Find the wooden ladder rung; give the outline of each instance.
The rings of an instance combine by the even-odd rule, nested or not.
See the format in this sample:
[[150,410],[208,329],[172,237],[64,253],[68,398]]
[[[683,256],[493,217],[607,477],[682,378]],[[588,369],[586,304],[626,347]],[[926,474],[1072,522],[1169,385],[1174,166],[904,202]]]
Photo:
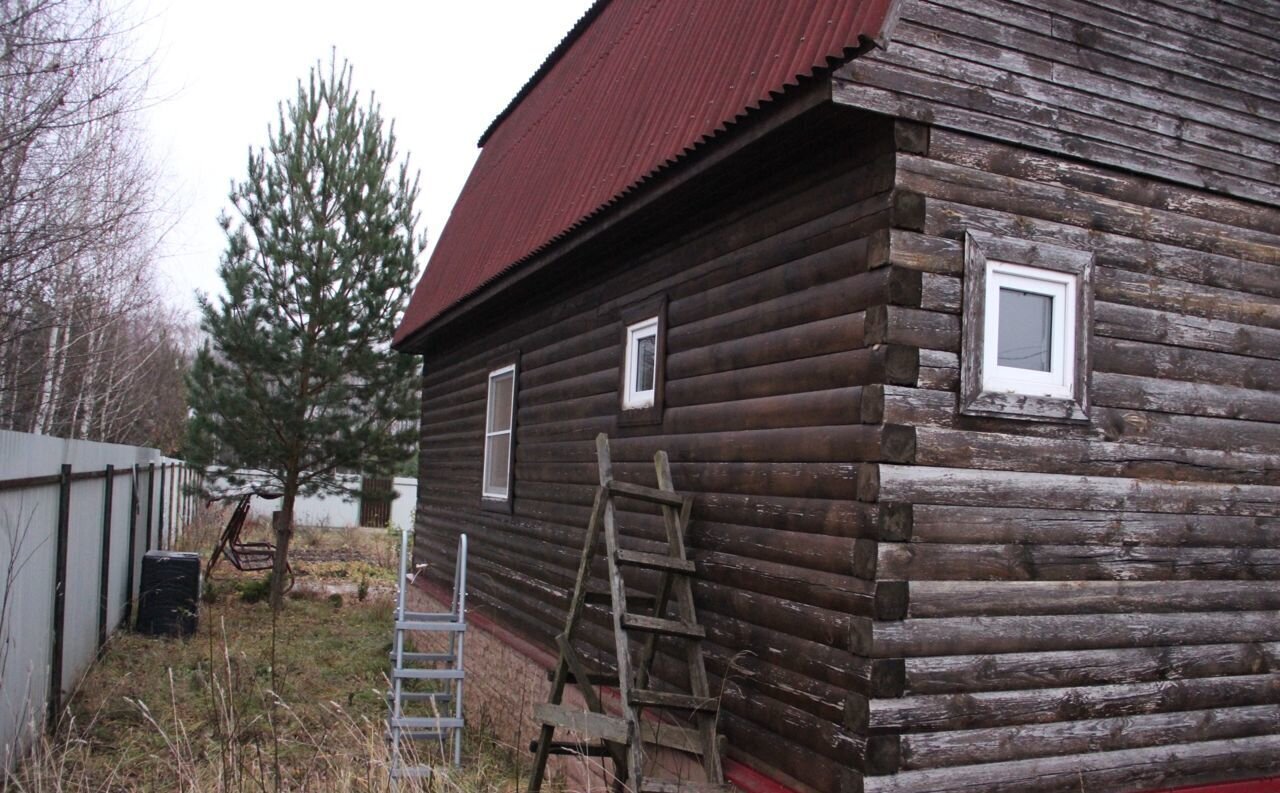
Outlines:
[[715,698],[703,697],[680,693],[660,691],[648,689],[635,689],[630,692],[630,701],[633,706],[638,705],[690,711],[710,711],[715,710],[717,704]]
[[[548,755],[563,755],[597,757],[611,757],[612,755],[608,747],[602,743],[590,743],[566,741],[551,741],[548,745]],[[529,745],[529,752],[537,754],[539,744],[537,740],[532,740]]]
[[641,793],[735,793],[736,789],[732,785],[721,783],[691,782],[680,780],[655,780],[645,779],[639,789]]
[[648,569],[660,570],[689,575],[696,573],[696,565],[692,560],[680,559],[666,555],[635,551],[619,550],[617,554],[617,563]]
[[629,729],[625,718],[584,711],[544,703],[535,704],[534,714],[536,721],[560,728],[565,728],[590,737],[625,744],[629,739]]
[[701,625],[688,623],[681,621],[634,614],[623,614],[623,626],[628,629],[657,634],[675,636],[692,639],[705,639],[706,631]]
[[[587,685],[618,687],[618,677],[615,672],[601,671],[589,671]],[[567,673],[567,681],[574,681],[577,679],[570,668]],[[547,680],[553,680],[555,675],[555,669],[547,670]]]
[[680,508],[684,503],[684,497],[673,491],[663,490],[619,481],[609,481],[608,488],[611,493],[635,499]]

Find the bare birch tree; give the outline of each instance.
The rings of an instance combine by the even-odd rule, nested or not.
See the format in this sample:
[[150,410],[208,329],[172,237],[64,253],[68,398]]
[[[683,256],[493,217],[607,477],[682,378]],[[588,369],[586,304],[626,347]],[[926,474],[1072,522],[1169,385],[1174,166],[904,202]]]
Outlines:
[[[183,392],[141,387],[146,378],[164,372],[158,361],[173,358],[175,337],[160,318],[154,270],[157,213],[155,177],[137,124],[146,99],[149,63],[132,55],[126,22],[101,0],[0,0],[0,427],[69,437],[160,444],[152,419],[165,413],[145,404],[150,394],[168,398]],[[182,418],[165,434],[176,444]]]

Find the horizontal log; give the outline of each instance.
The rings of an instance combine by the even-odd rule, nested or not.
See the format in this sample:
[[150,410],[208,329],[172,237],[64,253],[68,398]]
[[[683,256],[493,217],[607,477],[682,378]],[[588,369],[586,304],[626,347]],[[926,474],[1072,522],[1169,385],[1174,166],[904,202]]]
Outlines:
[[807,570],[823,571],[839,575],[852,575],[854,539],[843,537],[790,531],[768,527],[745,526],[710,522],[698,522],[690,530],[690,545],[700,549],[730,554],[744,559],[769,560]]
[[[863,425],[793,428],[616,438],[610,440],[613,460],[620,462],[650,461],[657,451],[666,450],[672,463],[699,462],[783,463],[794,462],[847,462],[852,460],[881,458],[882,428]],[[517,446],[517,462],[578,462],[594,460],[594,447],[588,443],[528,443]]]
[[873,584],[850,576],[780,562],[774,559],[758,559],[713,551],[695,550],[689,555],[698,563],[701,577],[706,580],[766,594],[774,594],[799,602],[850,614],[868,616],[872,615]]
[[1147,647],[1091,650],[1054,650],[1045,652],[957,655],[909,658],[904,661],[904,692],[923,695],[1005,690],[1045,689],[1078,686],[1114,685],[1175,679],[1255,675],[1280,671],[1280,642]]
[[664,434],[681,434],[751,429],[766,429],[808,426],[833,426],[858,423],[860,415],[862,386],[854,386],[737,400],[732,402],[665,407],[661,429]]
[[[1101,439],[1056,439],[997,432],[969,432],[946,429],[921,428],[916,431],[916,462],[921,465],[1013,471],[1034,469],[1040,472],[1177,480],[1280,484],[1280,454],[1267,455],[1150,444],[1111,442]],[[898,411],[911,410],[914,415],[925,414],[932,406],[919,410],[916,406],[925,404],[923,399],[905,407],[901,396],[893,392],[885,396],[891,404],[887,413],[894,419],[902,419]]]
[[723,690],[722,699],[725,708],[793,741],[828,758],[858,767],[861,763],[865,739],[852,733],[839,724],[816,718],[807,712],[730,682]]
[[[1093,163],[1070,159],[944,129],[935,129],[931,135],[930,158],[983,171],[1047,184],[1073,191],[1105,197],[1122,203],[1171,212],[1176,217],[1192,217],[1232,227],[1250,228],[1275,234],[1280,232],[1280,225],[1270,220],[1251,203],[1169,183],[1160,182]],[[953,10],[938,8],[939,18],[947,18],[962,25],[967,21],[977,21],[972,17],[957,16]],[[1127,73],[1124,79],[1112,79],[1109,84],[1119,91],[1132,91],[1134,84]],[[1093,82],[1094,74],[1072,69],[1066,73]],[[1168,80],[1156,84],[1163,88]],[[1253,114],[1245,113],[1237,117],[1247,117]]]
[[914,618],[935,618],[977,616],[1009,616],[1047,614],[1162,613],[1184,611],[1233,611],[1280,610],[1280,587],[1272,581],[1237,581],[1225,580],[1203,581],[1053,581],[1049,580],[984,582],[974,581],[913,581],[908,582],[908,616]]
[[540,328],[532,334],[522,337],[522,351],[520,364],[523,371],[533,371],[564,360],[588,354],[598,350],[616,345],[619,337],[618,330],[610,324],[600,324],[595,309],[590,309],[556,326]]
[[1135,546],[1176,546],[1268,549],[1280,547],[1280,520],[1273,518],[1184,514],[1167,514],[1110,510],[1031,509],[987,505],[963,506],[916,504],[912,510],[910,538],[920,542],[953,543],[1041,544]]
[[1280,423],[1280,393],[1206,383],[1195,383],[1104,372],[1094,372],[1091,394],[1094,402],[1099,407],[1125,408],[1208,417],[1220,417],[1275,424]]
[[[730,492],[745,495],[833,499],[853,499],[858,464],[853,462],[837,463],[678,463],[670,466],[676,490],[684,492]],[[591,485],[598,481],[598,469],[592,461],[571,463],[517,463],[516,478],[519,482],[560,482]],[[615,463],[613,468],[616,478],[650,486],[657,484],[652,463]]]
[[[846,688],[833,685],[763,661],[753,655],[722,647],[705,639],[702,644],[707,668],[712,679],[711,690],[722,690],[731,682],[755,694],[760,694],[790,705],[823,720],[838,724],[842,723]],[[678,687],[685,680],[663,675],[663,679]],[[687,662],[682,654],[676,662],[687,673]]]
[[877,490],[880,500],[930,504],[980,506],[997,503],[1007,507],[1113,510],[1199,514],[1220,514],[1267,517],[1280,517],[1280,488],[1269,486],[1156,481],[1116,477],[1094,477],[1018,472],[968,470],[883,464],[878,467],[879,478]]
[[610,369],[617,369],[620,363],[622,353],[619,337],[615,337],[614,342],[580,355],[560,360],[535,369],[528,369],[522,366],[519,373],[518,391],[523,395],[526,391],[530,391],[539,402],[545,402],[554,397],[554,391],[547,393],[547,388],[583,374],[596,373]]
[[936,732],[1008,725],[1047,723],[1175,711],[1280,704],[1280,673],[1234,677],[1223,677],[1059,689],[987,692],[958,695],[915,696],[871,701],[867,729],[873,732]]
[[1082,790],[1158,790],[1200,783],[1221,783],[1235,779],[1245,780],[1280,773],[1280,734],[1197,743],[1191,746],[1181,744],[1078,755],[906,772],[884,777],[869,777],[864,782],[865,793],[1023,793],[1030,789],[1043,793],[1077,793]]
[[856,793],[861,790],[860,775],[850,766],[803,747],[784,736],[780,736],[771,729],[734,714],[725,712],[721,714],[719,725],[732,750],[742,752],[745,757],[753,758],[767,757],[778,771],[800,781],[811,789],[841,793]]
[[[867,241],[864,236],[850,241],[783,261],[774,266],[726,281],[722,276],[713,284],[699,278],[683,287],[685,295],[671,301],[668,307],[668,319],[672,326],[679,326],[728,312],[760,304],[783,295],[823,285],[859,274],[866,270]],[[885,200],[879,196],[862,201],[864,217],[883,210]]]
[[531,387],[522,383],[518,395],[519,407],[536,407],[555,404],[568,400],[605,394],[617,394],[619,379],[619,363],[621,359],[621,351],[616,351],[611,361],[612,365],[596,370],[585,367],[577,371],[582,373],[551,381],[541,386]]
[[863,625],[853,632],[853,652],[884,658],[981,653],[1003,653],[1136,647],[1181,644],[1214,644],[1244,642],[1272,642],[1280,640],[1280,614],[1275,611],[1233,612],[1228,619],[1220,612],[1187,612],[1172,614],[1125,614],[982,617],[964,617],[941,619],[913,619],[897,622],[875,622],[868,631]]
[[1159,581],[1226,580],[1249,581],[1275,581],[1280,578],[1280,549],[1200,548],[1145,546],[983,544],[881,543],[876,548],[875,570],[881,578],[926,581]]
[[906,770],[1002,762],[1039,757],[1093,753],[1172,744],[1186,744],[1272,734],[1280,727],[1280,705],[1255,706],[1153,714],[903,736],[901,740],[901,769]]
[[702,606],[713,609],[717,613],[835,648],[845,648],[848,634],[847,618],[840,613],[777,597],[728,587],[703,580],[695,580],[693,584],[697,602]]
[[960,318],[953,314],[901,306],[878,306],[867,310],[867,342],[873,344],[887,343],[926,349],[958,352],[960,348]]
[[747,651],[755,658],[763,662],[792,671],[808,678],[848,690],[867,690],[870,676],[870,662],[859,663],[859,659],[851,657],[848,651],[793,636],[787,633],[720,614],[709,604],[699,604],[699,619],[706,629],[709,640],[720,647],[731,649],[735,652]]
[[591,418],[607,415],[616,415],[618,408],[618,397],[616,391],[586,396],[533,406],[527,406],[517,397],[516,423],[517,431],[521,427]]
[[680,379],[669,378],[666,385],[665,401],[668,408],[713,403],[727,403],[745,399],[832,389],[842,389],[880,381],[886,366],[882,350],[858,349]]
[[962,310],[962,280],[957,277],[932,273],[923,273],[922,278],[922,294],[920,308],[926,310],[956,314],[960,314]]
[[1174,311],[1165,311],[1097,300],[1094,305],[1095,335],[1205,350],[1224,352],[1273,360],[1280,360],[1280,330],[1209,318],[1190,316]]
[[1136,341],[1095,337],[1092,351],[1094,371],[1162,379],[1170,381],[1186,381],[1265,391],[1280,389],[1280,362],[1244,355],[1194,349]]
[[1092,424],[1109,439],[1152,443],[1170,446],[1185,446],[1257,454],[1273,454],[1280,445],[1280,424],[1273,423],[1191,415],[1179,415],[1151,410],[1094,406],[1091,410]]
[[893,272],[882,268],[868,273],[860,273],[838,281],[783,294],[772,299],[694,321],[671,325],[667,334],[667,348],[669,356],[723,342],[839,316],[852,315],[888,299]]
[[666,360],[666,377],[673,380],[858,349],[864,346],[864,312],[855,312],[748,336],[669,355]]
[[944,162],[938,159],[907,154],[900,157],[897,184],[941,200],[970,203],[1015,212],[1020,215],[1063,222],[1104,232],[1235,258],[1280,264],[1280,236],[1189,217],[1182,213],[1164,211],[1042,182],[1008,176]]
[[[939,79],[932,73],[877,63],[876,59],[857,59],[840,70],[841,79],[833,80],[833,97],[837,103],[912,121],[965,130],[1042,149],[1065,152],[1075,156],[1141,171],[1188,185],[1206,186],[1206,171],[1196,164],[1167,157],[1173,141],[1132,127],[1109,124],[1087,115],[1063,115],[1062,108],[1051,108],[1003,91],[973,90],[971,86]],[[1251,161],[1237,158],[1241,164],[1230,165],[1230,159],[1214,163],[1234,172],[1213,171],[1210,178],[1217,189],[1266,202],[1276,202],[1275,190],[1258,179],[1258,172],[1242,173]],[[1218,161],[1215,150],[1203,147],[1197,153]],[[1129,140],[1136,137],[1145,139],[1139,142]]]

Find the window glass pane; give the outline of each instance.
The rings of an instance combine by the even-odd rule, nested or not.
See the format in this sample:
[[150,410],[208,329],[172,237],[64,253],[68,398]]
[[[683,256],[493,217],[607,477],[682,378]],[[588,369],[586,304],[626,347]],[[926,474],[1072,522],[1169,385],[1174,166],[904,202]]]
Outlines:
[[509,469],[509,433],[504,433],[499,435],[491,436],[486,439],[487,449],[487,466],[485,488],[486,492],[505,494],[507,489],[507,480]]
[[1046,295],[1002,287],[999,292],[998,337],[997,341],[998,351],[998,365],[1045,372],[1051,371],[1051,361],[1053,298]]
[[634,388],[636,392],[652,391],[654,387],[656,340],[656,336],[647,336],[636,339],[636,360]]
[[488,431],[492,432],[509,430],[511,425],[511,413],[514,377],[510,372],[490,380]]

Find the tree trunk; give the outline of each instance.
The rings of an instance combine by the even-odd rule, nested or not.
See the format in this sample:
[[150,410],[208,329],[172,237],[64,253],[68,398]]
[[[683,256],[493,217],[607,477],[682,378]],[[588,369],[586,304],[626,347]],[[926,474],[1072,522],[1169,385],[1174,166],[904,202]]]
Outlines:
[[280,611],[283,605],[283,598],[289,577],[287,556],[293,531],[293,516],[299,477],[296,472],[289,472],[286,477],[284,492],[282,498],[282,509],[273,523],[276,547],[273,563],[270,597],[271,608],[276,612]]

